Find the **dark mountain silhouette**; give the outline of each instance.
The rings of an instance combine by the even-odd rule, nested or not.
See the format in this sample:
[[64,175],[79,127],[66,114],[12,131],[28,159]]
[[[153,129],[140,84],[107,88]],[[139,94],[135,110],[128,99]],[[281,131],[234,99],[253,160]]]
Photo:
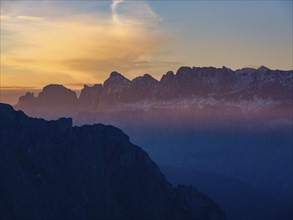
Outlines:
[[236,108],[243,112],[254,112],[263,109],[278,107],[289,107],[292,101],[293,71],[271,70],[265,67],[261,67],[257,69],[245,68],[234,71],[225,67],[221,68],[207,67],[180,67],[175,75],[172,71],[168,72],[158,81],[147,74],[136,78],[131,81],[119,73],[113,71],[107,80],[102,84],[98,84],[91,87],[85,85],[81,91],[79,99],[76,98],[75,92],[67,89],[60,85],[51,85],[44,87],[43,91],[35,98],[30,92],[21,97],[18,103],[15,107],[24,111],[32,116],[44,117],[44,111],[54,118],[66,115],[71,116],[80,111],[94,111],[147,110],[161,108],[197,109],[212,106],[216,107],[221,106],[226,106]]
[[[263,66],[257,69],[245,68],[234,71],[228,68],[200,67],[180,67],[176,73],[170,71],[157,80],[147,74],[136,78],[131,81],[114,71],[105,83],[92,86],[85,86],[82,90],[79,98],[75,101],[76,106],[65,113],[58,110],[59,106],[53,111],[29,100],[38,100],[43,98],[29,94],[20,99],[16,107],[24,111],[30,116],[54,119],[64,116],[72,116],[75,125],[102,123],[114,125],[126,131],[132,139],[133,143],[143,146],[159,166],[170,166],[180,169],[187,169],[189,173],[185,172],[186,183],[197,186],[197,178],[190,179],[191,173],[201,172],[218,174],[212,178],[201,178],[202,185],[208,186],[225,178],[225,186],[243,187],[236,184],[238,180],[257,190],[257,193],[250,193],[250,198],[235,205],[233,199],[234,193],[230,192],[219,194],[220,188],[201,188],[208,195],[219,195],[217,202],[224,208],[227,215],[237,220],[243,217],[242,212],[251,219],[266,219],[271,214],[259,210],[269,209],[281,214],[286,208],[281,207],[292,207],[292,113],[293,71],[271,70]],[[247,209],[245,203],[250,203],[250,199],[256,202]],[[176,170],[171,170],[170,177],[176,177]],[[280,201],[279,205],[275,205],[274,199]],[[278,218],[283,219],[283,215],[279,214]],[[273,196],[273,200],[265,199]],[[262,196],[262,191],[266,196]]]
[[[62,118],[56,121],[48,121],[30,118],[20,111],[14,111],[10,105],[0,104],[0,114],[1,118],[0,131],[1,142],[0,149],[0,219],[7,219],[155,219],[223,219],[224,215],[220,208],[210,199],[192,187],[180,186],[173,188],[166,180],[156,165],[143,150],[131,143],[128,137],[120,130],[112,126],[107,126],[100,124],[90,126],[72,127],[72,120],[68,118]],[[64,97],[68,96],[74,100],[72,93],[60,88],[64,93]],[[50,97],[50,93],[43,92],[41,97],[46,95]]]

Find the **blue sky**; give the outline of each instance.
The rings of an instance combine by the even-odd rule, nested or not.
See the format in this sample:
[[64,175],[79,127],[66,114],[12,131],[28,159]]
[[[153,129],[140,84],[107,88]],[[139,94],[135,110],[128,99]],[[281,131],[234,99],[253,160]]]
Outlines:
[[225,65],[234,68],[240,68],[246,66],[256,66],[265,65],[271,68],[292,69],[292,1],[206,1],[176,1],[174,2],[154,1],[150,3],[157,12],[164,18],[163,23],[170,31],[174,30],[173,34],[177,37],[177,55],[178,59],[186,53],[190,56],[184,61],[190,65],[213,65],[218,66]]

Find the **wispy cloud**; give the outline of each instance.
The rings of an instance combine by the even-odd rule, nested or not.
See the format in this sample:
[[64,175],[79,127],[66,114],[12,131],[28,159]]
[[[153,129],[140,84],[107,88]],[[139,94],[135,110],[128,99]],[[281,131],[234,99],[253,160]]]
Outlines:
[[112,17],[112,21],[115,23],[120,23],[119,16],[117,12],[118,5],[123,2],[125,1],[123,0],[113,0],[111,6]]
[[37,87],[33,87],[19,86],[0,86],[0,89],[3,90],[31,90],[38,89]]
[[19,15],[21,16],[16,16],[17,19],[25,20],[30,21],[40,21],[44,19],[41,17],[31,16]]
[[112,12],[112,15],[117,15],[117,9],[119,4],[125,1],[126,0],[112,0],[111,8]]
[[126,1],[124,0],[112,0],[111,9],[112,9],[112,13],[115,14],[116,13],[116,9],[117,9],[119,3]]
[[143,1],[135,1],[117,0],[113,0],[111,5],[112,17],[112,21],[121,25],[123,23],[124,25],[127,24],[153,25],[156,25],[158,22],[162,20],[160,16],[153,10],[147,2],[148,1],[141,0]]

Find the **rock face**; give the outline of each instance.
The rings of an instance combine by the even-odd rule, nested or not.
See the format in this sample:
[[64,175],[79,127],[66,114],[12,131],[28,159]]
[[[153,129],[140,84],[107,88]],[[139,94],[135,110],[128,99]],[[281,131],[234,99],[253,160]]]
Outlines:
[[103,100],[107,103],[105,104],[114,104],[118,102],[125,101],[127,97],[126,98],[125,93],[130,87],[131,81],[127,79],[122,75],[121,74],[116,72],[112,72],[110,75],[110,77],[104,82],[103,87],[103,96],[108,98]]
[[[168,72],[158,81],[148,74],[136,78],[131,81],[119,73],[113,71],[107,80],[103,84],[97,84],[92,87],[86,86],[81,90],[80,98],[76,99],[76,93],[59,85],[50,85],[45,87],[38,97],[28,94],[20,98],[16,108],[24,111],[31,116],[51,118],[47,116],[51,114],[57,118],[64,115],[71,116],[81,111],[86,111],[147,110],[154,108],[187,108],[192,109],[200,107],[215,106],[224,105],[230,107],[236,107],[241,109],[241,111],[257,111],[264,108],[269,108],[277,106],[290,106],[292,100],[293,70],[289,71],[271,70],[265,67],[261,67],[257,69],[245,68],[234,71],[225,67],[221,68],[207,67],[180,67],[175,75],[172,71]],[[42,114],[46,111],[46,115]]]
[[81,93],[79,99],[79,105],[81,110],[93,109],[97,109],[98,107],[98,103],[100,103],[102,98],[103,88],[102,84],[96,84],[92,87],[90,87],[86,85],[84,85],[84,87],[81,91]]
[[77,108],[78,100],[75,92],[67,88],[62,85],[46,85],[43,89],[36,98],[32,93],[27,93],[24,96],[20,97],[19,102],[17,106],[25,111],[30,115],[34,115],[40,117],[50,117],[52,114],[53,118],[56,114],[61,115],[68,115],[68,113]]
[[72,121],[68,118],[62,118],[56,121],[48,121],[30,118],[20,111],[14,111],[12,107],[4,104],[0,104],[0,135],[1,139],[0,150],[0,219],[149,219],[223,219],[224,215],[219,207],[210,199],[191,187],[180,186],[173,188],[166,180],[156,165],[142,149],[130,143],[129,138],[120,130],[112,126],[97,124],[92,126],[72,127]]
[[159,82],[151,76],[148,74],[143,75],[145,76],[139,76],[132,80],[130,89],[128,93],[129,99],[129,101],[134,102],[138,102],[142,100],[149,99],[154,99],[157,91]]

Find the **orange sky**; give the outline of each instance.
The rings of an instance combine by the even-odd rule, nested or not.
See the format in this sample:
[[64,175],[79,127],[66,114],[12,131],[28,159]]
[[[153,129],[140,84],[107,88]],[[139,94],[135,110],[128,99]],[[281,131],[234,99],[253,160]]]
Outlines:
[[[292,69],[292,43],[285,37],[272,41],[277,37],[268,35],[265,29],[260,31],[254,29],[255,35],[236,37],[237,33],[231,33],[240,25],[244,25],[240,19],[234,28],[225,31],[225,24],[229,23],[229,19],[221,21],[223,25],[214,24],[217,18],[203,17],[209,15],[205,10],[210,10],[210,5],[205,6],[201,9],[198,5],[203,3],[186,2],[181,4],[177,2],[171,3],[141,1],[119,1],[90,1],[82,2],[74,1],[70,2],[48,1],[1,1],[1,101],[15,102],[15,98],[11,99],[11,94],[18,94],[27,90],[37,90],[48,84],[54,83],[65,84],[72,89],[80,89],[84,83],[92,84],[102,82],[108,77],[109,73],[115,70],[120,72],[131,79],[146,72],[159,79],[161,75],[170,70],[176,71],[181,65],[198,66],[227,66],[234,69],[249,66],[257,67],[263,65],[273,68]],[[271,24],[280,29],[280,36],[287,36],[277,25],[288,18],[279,13],[280,21]],[[221,13],[224,4],[214,6]],[[261,26],[269,30],[275,27]],[[265,34],[262,36],[258,36],[260,32]],[[186,11],[186,13],[181,11],[180,7]],[[268,46],[261,45],[263,41]],[[242,16],[238,11],[237,15]],[[289,27],[284,27],[285,31]]]

